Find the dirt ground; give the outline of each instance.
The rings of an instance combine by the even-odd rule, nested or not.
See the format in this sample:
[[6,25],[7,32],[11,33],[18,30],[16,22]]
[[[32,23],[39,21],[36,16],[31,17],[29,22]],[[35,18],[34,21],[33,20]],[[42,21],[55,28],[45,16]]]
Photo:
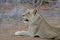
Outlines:
[[[21,30],[27,30],[27,26],[26,25],[21,24],[19,26],[16,26],[14,25],[9,27],[9,24],[8,27],[0,27],[0,40],[46,40],[46,39],[41,39],[41,38],[32,38],[27,36],[15,36],[14,33],[19,30],[21,31]],[[51,24],[54,24],[54,22],[50,21]],[[55,24],[57,24],[57,22]],[[60,22],[59,22],[60,23]],[[21,26],[20,26],[21,25]]]
[[[33,38],[26,36],[15,36],[14,33],[19,30],[21,31],[22,30],[27,30],[27,25],[24,24],[18,20],[16,20],[10,21],[12,20],[8,21],[7,19],[3,19],[0,26],[0,40],[47,40],[45,39],[37,38]],[[51,24],[54,26],[60,25],[60,20],[56,20],[55,21],[53,20],[49,20],[47,21],[50,25]],[[10,10],[8,6],[8,10],[7,8],[3,11],[8,12],[13,8],[12,6]],[[21,6],[21,5],[20,4],[20,6]],[[26,5],[25,4],[25,6],[26,6]],[[27,8],[28,8],[28,7],[27,6]],[[9,11],[6,11],[7,10]],[[59,19],[60,17],[58,18]],[[14,22],[14,23],[13,24],[13,22]]]
[[11,26],[13,27],[5,28],[0,28],[0,40],[44,40],[46,39],[37,38],[33,38],[25,36],[15,36],[14,33],[19,30],[26,30],[28,28],[24,26]]

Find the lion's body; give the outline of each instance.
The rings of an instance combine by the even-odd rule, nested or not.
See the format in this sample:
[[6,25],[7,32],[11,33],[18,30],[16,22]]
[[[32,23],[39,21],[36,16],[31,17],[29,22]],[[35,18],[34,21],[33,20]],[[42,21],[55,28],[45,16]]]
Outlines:
[[[26,31],[19,31],[14,34],[17,35],[23,35],[33,37],[37,35],[41,37],[42,38],[54,38],[58,39],[59,38],[60,40],[60,27],[54,27],[50,26],[40,14],[36,13],[37,11],[34,9],[30,9],[32,10],[28,10],[24,15],[24,18],[26,19],[30,19],[29,20],[28,24],[29,22],[28,30]],[[30,14],[29,15],[29,13],[30,13]]]

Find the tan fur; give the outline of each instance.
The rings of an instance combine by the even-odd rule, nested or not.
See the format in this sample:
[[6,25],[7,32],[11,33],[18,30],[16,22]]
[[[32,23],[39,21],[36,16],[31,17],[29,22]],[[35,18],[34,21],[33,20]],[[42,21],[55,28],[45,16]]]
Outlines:
[[28,30],[26,31],[19,31],[14,34],[17,35],[21,35],[33,37],[37,35],[41,37],[42,38],[51,38],[60,39],[60,27],[53,27],[48,24],[42,16],[38,13],[37,14],[37,10],[35,9],[33,9],[29,10],[29,9],[23,14],[23,18],[28,19],[29,20],[28,24],[29,22]]

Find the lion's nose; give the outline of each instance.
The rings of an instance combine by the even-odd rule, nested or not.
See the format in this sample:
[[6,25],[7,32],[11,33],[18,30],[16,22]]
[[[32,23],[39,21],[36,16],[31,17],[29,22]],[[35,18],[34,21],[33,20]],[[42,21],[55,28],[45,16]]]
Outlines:
[[29,21],[27,18],[25,21]]

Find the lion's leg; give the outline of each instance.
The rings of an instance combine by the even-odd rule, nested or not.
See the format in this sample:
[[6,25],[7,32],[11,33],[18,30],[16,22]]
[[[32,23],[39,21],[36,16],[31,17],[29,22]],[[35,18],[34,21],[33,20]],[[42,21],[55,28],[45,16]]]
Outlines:
[[36,25],[30,25],[28,31],[29,31],[31,35],[29,36],[34,37],[38,30],[38,26]]
[[37,26],[29,26],[28,31],[19,31],[15,32],[15,35],[20,35],[27,36],[34,37],[35,34],[37,30]]
[[15,32],[15,36],[16,35],[28,36],[30,35],[30,32],[28,31],[19,31]]

